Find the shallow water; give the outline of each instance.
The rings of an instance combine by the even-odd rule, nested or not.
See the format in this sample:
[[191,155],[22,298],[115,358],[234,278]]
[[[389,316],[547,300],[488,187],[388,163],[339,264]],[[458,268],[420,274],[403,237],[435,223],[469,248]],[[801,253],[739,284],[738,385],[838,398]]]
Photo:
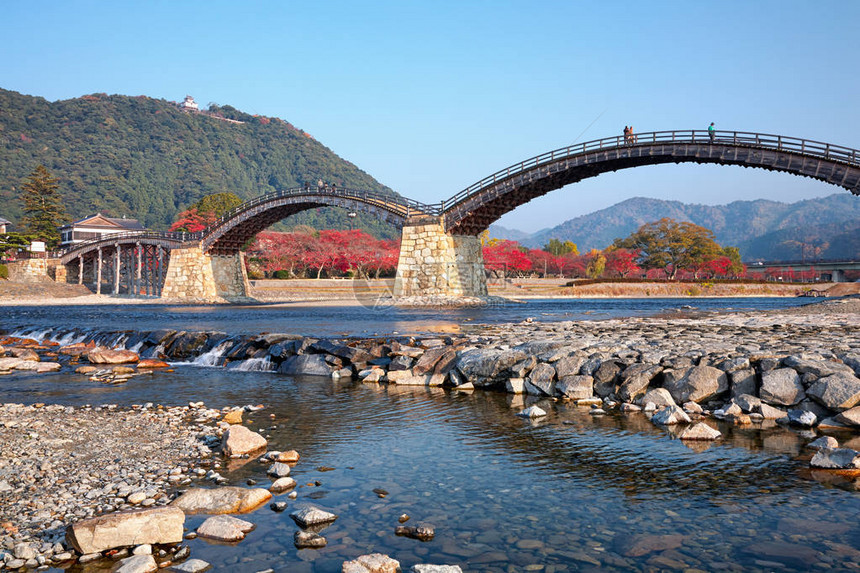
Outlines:
[[735,310],[767,310],[793,307],[809,303],[809,299],[794,297],[782,298],[662,298],[630,299],[553,299],[531,300],[523,304],[496,304],[478,307],[454,309],[351,306],[321,306],[301,303],[233,306],[116,305],[68,306],[16,306],[4,308],[0,321],[0,328],[7,331],[21,327],[74,327],[107,331],[128,329],[143,330],[168,329],[206,331],[225,331],[232,334],[258,334],[264,332],[281,332],[311,336],[410,334],[452,330],[463,324],[520,322],[528,317],[543,322],[575,320],[594,320],[692,311]]
[[[209,407],[264,403],[266,408],[245,418],[269,436],[271,450],[297,449],[303,457],[293,470],[299,496],[282,514],[265,507],[244,517],[258,526],[238,545],[213,544],[200,539],[189,541],[193,556],[215,564],[214,571],[336,572],[344,560],[377,551],[399,559],[405,571],[415,563],[459,564],[465,571],[645,571],[685,569],[755,571],[858,570],[860,495],[846,484],[819,483],[809,471],[804,445],[814,437],[778,427],[743,430],[719,424],[726,437],[715,445],[690,447],[648,422],[643,414],[590,416],[587,409],[547,400],[538,401],[550,414],[543,422],[527,422],[513,415],[532,400],[498,393],[342,383],[320,378],[297,379],[272,373],[230,371],[179,365],[175,372],[136,377],[123,386],[106,386],[69,373],[0,376],[0,401],[86,404],[154,402],[173,405],[203,398]],[[287,514],[302,502],[310,502],[341,516],[322,532],[329,544],[322,550],[296,550],[291,539],[297,528]],[[253,460],[221,472],[233,484],[242,486],[249,477],[267,488],[266,466]],[[436,538],[426,543],[393,535],[402,513],[412,516],[407,526],[424,521],[436,527]],[[189,516],[185,526],[195,529],[205,517]],[[390,492],[383,500],[372,491],[376,487]]]

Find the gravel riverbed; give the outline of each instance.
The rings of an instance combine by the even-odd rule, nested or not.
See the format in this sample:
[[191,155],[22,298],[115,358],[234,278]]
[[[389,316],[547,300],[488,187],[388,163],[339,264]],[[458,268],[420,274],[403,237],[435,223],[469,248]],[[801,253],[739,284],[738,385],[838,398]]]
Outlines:
[[[345,340],[322,340],[276,335],[228,339],[222,334],[162,332],[132,334],[123,344],[149,350],[153,359],[184,360],[220,349],[219,364],[255,360],[283,373],[357,379],[367,383],[377,383],[495,389],[547,399],[578,400],[628,411],[645,410],[657,390],[665,408],[685,409],[698,420],[722,411],[744,426],[777,415],[793,424],[811,417],[801,428],[836,428],[857,433],[860,424],[860,298],[846,298],[773,313],[714,314],[673,319],[659,318],[547,323],[531,320],[509,325],[471,326],[458,337]],[[167,408],[153,405],[84,407],[8,404],[0,405],[0,569],[39,568],[79,559],[63,541],[67,526],[82,519],[128,509],[169,505],[178,490],[220,468],[214,453],[221,445],[224,410],[213,410],[196,401],[187,406]],[[25,363],[44,364],[39,358],[57,359],[57,368],[72,369],[94,348],[81,345],[68,359],[55,346],[11,340],[7,368],[32,369]]]

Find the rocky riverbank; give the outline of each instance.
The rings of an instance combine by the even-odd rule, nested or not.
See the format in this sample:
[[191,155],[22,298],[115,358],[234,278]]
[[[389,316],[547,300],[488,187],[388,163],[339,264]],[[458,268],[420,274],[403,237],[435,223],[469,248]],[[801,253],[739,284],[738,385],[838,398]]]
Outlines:
[[0,545],[0,568],[36,567],[71,563],[79,557],[64,539],[67,525],[97,515],[139,508],[163,506],[170,502],[177,487],[185,486],[208,471],[202,468],[211,464],[212,445],[217,450],[217,431],[210,423],[223,413],[205,408],[201,403],[186,407],[164,408],[146,404],[129,408],[114,407],[76,408],[57,405],[34,405],[6,404],[0,406],[0,520],[3,530]]
[[[178,331],[90,333],[65,328],[39,334],[48,340],[11,337],[0,340],[0,372],[73,370],[107,383],[132,383],[162,360],[238,366],[293,375],[348,379],[367,384],[445,386],[461,390],[483,389],[524,395],[520,414],[527,418],[546,414],[533,401],[561,400],[580,405],[598,417],[615,408],[627,415],[644,416],[673,436],[688,440],[719,440],[714,417],[748,428],[779,423],[820,439],[810,466],[854,479],[860,469],[860,453],[838,445],[860,434],[860,299],[841,299],[776,313],[725,314],[672,319],[634,319],[543,324],[533,319],[510,325],[469,327],[463,335],[416,338],[320,339],[281,334],[250,336]],[[219,481],[214,450],[222,447],[222,432],[236,425],[235,412],[208,410],[198,403],[183,407],[85,408],[8,404],[0,408],[0,503],[2,507],[4,566],[37,566],[80,558],[62,538],[69,523],[139,507],[162,507],[197,478]],[[176,543],[160,549],[163,564],[182,546]],[[233,417],[215,424],[226,413]],[[266,459],[276,467],[277,456]]]

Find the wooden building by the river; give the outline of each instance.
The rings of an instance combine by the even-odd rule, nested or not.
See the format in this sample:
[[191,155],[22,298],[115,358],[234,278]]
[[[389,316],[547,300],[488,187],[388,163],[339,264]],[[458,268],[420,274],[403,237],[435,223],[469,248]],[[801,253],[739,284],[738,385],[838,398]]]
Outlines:
[[98,213],[93,215],[60,227],[61,240],[60,247],[64,248],[81,242],[113,234],[134,231],[142,231],[146,230],[137,219],[113,218]]

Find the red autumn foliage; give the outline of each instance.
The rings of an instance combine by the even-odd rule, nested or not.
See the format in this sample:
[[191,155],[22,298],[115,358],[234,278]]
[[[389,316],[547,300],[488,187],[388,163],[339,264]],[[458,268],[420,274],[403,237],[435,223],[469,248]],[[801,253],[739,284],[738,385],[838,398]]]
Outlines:
[[317,232],[264,232],[259,234],[248,251],[248,256],[265,275],[270,276],[281,270],[291,277],[312,277],[352,275],[370,278],[392,273],[396,268],[399,252],[399,242],[379,240],[359,230],[340,231],[336,230],[325,230]]
[[485,269],[492,271],[501,271],[507,273],[518,273],[531,270],[532,266],[532,261],[516,241],[501,241],[493,245],[483,247],[483,254]]
[[177,220],[167,229],[172,232],[185,232],[192,233],[204,230],[208,226],[218,218],[212,213],[199,213],[195,207],[179,214]]

